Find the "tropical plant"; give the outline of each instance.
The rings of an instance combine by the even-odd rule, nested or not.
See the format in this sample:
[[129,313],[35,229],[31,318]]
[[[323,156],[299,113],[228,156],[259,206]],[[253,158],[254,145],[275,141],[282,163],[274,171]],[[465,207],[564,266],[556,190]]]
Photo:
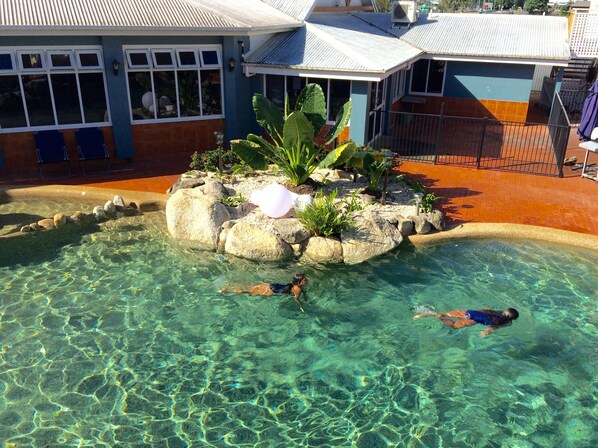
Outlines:
[[353,219],[349,216],[350,212],[347,207],[343,207],[343,202],[334,202],[338,194],[337,188],[327,196],[323,194],[321,190],[317,192],[312,203],[307,206],[303,211],[296,210],[297,217],[307,230],[318,236],[330,237],[331,236],[340,236],[343,231],[354,225]]
[[[252,102],[257,121],[266,131],[271,140],[250,133],[245,140],[232,141],[231,146],[236,154],[253,169],[265,170],[269,162],[278,165],[294,186],[304,184],[317,167],[324,168],[345,163],[353,154],[356,148],[355,143],[349,142],[339,146],[331,151],[318,163],[318,159],[324,148],[315,144],[314,139],[320,132],[326,122],[326,101],[321,86],[312,83],[306,85],[297,99],[294,110],[290,112],[288,97],[285,102],[284,115],[274,103],[260,94],[254,95]],[[349,101],[343,105],[335,123],[324,136],[326,146],[335,139],[347,125],[351,114],[351,102]]]
[[377,151],[369,147],[359,147],[348,162],[347,166],[355,169],[360,174],[365,177],[368,184],[367,189],[370,192],[376,194],[382,190],[381,181],[383,176],[390,164],[389,151],[383,150]]
[[425,193],[421,201],[420,206],[423,211],[428,213],[432,211],[436,202],[443,197],[437,196],[433,193]]

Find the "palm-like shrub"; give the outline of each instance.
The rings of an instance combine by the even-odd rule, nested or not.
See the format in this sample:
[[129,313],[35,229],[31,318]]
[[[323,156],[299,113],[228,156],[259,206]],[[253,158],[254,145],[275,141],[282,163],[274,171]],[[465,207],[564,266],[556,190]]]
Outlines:
[[321,190],[316,194],[312,203],[303,210],[296,210],[297,217],[307,230],[318,236],[330,237],[331,236],[340,236],[343,231],[354,225],[354,220],[350,217],[350,213],[358,207],[354,202],[340,201],[342,202],[334,202],[339,192],[336,188],[326,197]]
[[[322,168],[342,164],[349,160],[355,151],[356,145],[352,141],[341,145],[328,153],[321,162],[317,163],[322,147],[315,144],[314,139],[321,131],[326,121],[326,101],[321,87],[317,84],[307,84],[296,101],[295,110],[289,111],[288,97],[285,103],[284,115],[274,103],[260,94],[254,95],[252,103],[257,121],[265,130],[271,140],[250,133],[246,139],[231,142],[232,150],[248,165],[254,169],[266,169],[269,163],[277,164],[293,185],[302,185],[318,166]],[[351,103],[349,101],[343,105],[335,123],[324,136],[326,145],[332,142],[346,126],[351,114]]]

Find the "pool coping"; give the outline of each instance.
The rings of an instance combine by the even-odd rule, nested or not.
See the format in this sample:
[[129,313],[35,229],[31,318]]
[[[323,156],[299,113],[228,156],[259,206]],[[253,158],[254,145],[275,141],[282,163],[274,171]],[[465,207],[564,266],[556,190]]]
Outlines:
[[[465,223],[448,228],[444,231],[435,233],[410,235],[404,240],[417,247],[421,247],[444,243],[453,240],[471,239],[486,240],[492,239],[509,240],[529,240],[542,241],[598,251],[598,236],[547,227],[522,224],[502,223]],[[154,211],[160,209],[165,209],[168,198],[166,194],[85,186],[55,185],[43,186],[0,186],[0,198],[4,196],[10,199],[46,198],[59,199],[75,199],[92,203],[103,204],[117,195],[122,196],[126,203],[135,202],[141,211]]]

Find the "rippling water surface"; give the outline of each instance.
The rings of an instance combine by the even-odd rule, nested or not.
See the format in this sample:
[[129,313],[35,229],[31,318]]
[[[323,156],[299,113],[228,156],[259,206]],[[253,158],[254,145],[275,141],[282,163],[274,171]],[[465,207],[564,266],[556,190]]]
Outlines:
[[[322,267],[252,263],[209,252],[193,252],[178,245],[166,235],[163,214],[158,212],[91,227],[77,226],[17,242],[0,239],[0,442],[13,447],[199,447],[252,446],[267,447],[597,447],[597,293],[598,265],[593,252],[548,245],[490,242],[458,242],[421,250],[406,249],[358,266]],[[434,319],[411,320],[416,306],[428,306],[440,311],[463,308],[517,308],[522,316],[512,325],[481,339],[479,326],[454,331]],[[217,293],[226,282],[288,282],[294,272],[302,270],[310,277],[304,315],[290,297],[255,298]]]

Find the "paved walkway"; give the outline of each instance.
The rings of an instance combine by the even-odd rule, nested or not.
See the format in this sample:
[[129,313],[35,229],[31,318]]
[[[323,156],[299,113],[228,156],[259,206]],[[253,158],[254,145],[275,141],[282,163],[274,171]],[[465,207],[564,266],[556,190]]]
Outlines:
[[[449,225],[465,223],[504,223],[525,224],[571,231],[598,236],[598,182],[580,177],[580,171],[567,166],[564,178],[524,174],[421,163],[406,162],[399,168],[401,172],[425,185],[428,190],[443,198],[437,204],[445,214]],[[87,177],[74,177],[59,183],[66,185],[85,185],[103,188],[164,193],[188,167],[189,157],[172,157],[170,164],[137,164],[129,168],[125,167],[109,176]],[[573,133],[566,156],[575,156],[582,163],[584,154],[577,147],[578,142]],[[592,154],[590,161],[598,165],[598,155]],[[42,183],[36,180],[35,185]]]

